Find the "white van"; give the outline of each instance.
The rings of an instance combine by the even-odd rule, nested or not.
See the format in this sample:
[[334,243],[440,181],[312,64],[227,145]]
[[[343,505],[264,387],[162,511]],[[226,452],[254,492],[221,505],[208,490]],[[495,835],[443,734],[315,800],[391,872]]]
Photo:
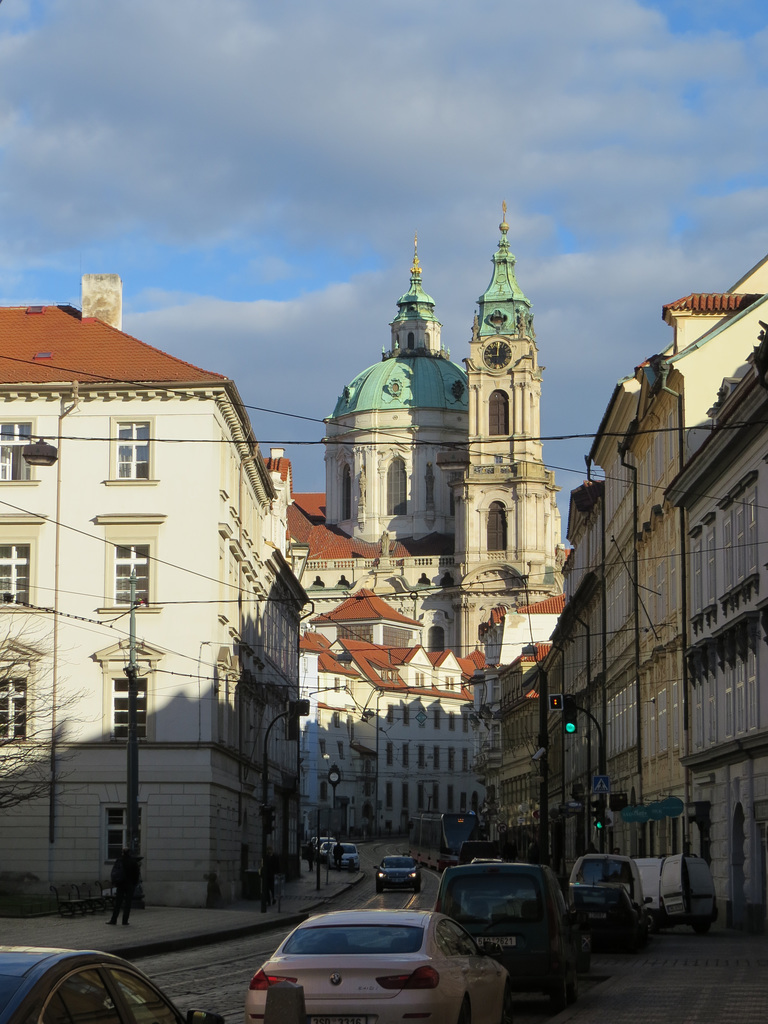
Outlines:
[[706,933],[717,918],[717,909],[714,885],[708,863],[699,857],[678,854],[662,858],[641,858],[636,861],[641,874],[644,891],[651,897],[649,909],[655,928],[672,927],[679,924],[690,924],[698,934]]

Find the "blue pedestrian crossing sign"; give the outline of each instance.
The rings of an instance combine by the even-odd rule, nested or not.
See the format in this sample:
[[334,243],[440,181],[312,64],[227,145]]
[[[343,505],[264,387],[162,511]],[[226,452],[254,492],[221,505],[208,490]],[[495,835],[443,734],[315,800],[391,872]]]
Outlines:
[[592,795],[609,795],[611,790],[610,783],[610,776],[606,775],[594,775],[592,781]]

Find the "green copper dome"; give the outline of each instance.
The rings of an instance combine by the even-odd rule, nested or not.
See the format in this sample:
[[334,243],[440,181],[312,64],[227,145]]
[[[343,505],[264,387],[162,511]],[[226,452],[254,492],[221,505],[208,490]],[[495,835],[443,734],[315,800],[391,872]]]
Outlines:
[[443,356],[420,350],[409,354],[386,357],[379,363],[359,373],[344,390],[336,404],[332,418],[365,411],[427,408],[468,410],[467,376],[463,368]]

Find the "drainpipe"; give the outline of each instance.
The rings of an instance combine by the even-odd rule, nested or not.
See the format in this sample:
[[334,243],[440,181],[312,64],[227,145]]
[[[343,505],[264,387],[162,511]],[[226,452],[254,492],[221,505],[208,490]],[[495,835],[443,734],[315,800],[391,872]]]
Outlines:
[[634,606],[634,656],[636,679],[635,683],[636,699],[636,722],[637,740],[636,744],[637,762],[638,788],[637,794],[639,804],[643,799],[642,758],[642,710],[640,686],[640,639],[639,616],[638,559],[637,541],[638,525],[638,492],[637,467],[627,462],[625,458],[628,450],[627,441],[619,443],[618,448],[622,465],[633,473],[632,493],[633,497],[633,574]]

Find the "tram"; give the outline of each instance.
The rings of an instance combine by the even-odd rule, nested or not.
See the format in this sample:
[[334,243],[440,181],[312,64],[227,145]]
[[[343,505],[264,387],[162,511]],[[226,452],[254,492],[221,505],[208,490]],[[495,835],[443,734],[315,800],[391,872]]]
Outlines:
[[480,838],[478,819],[474,813],[429,813],[417,814],[411,819],[409,833],[409,854],[419,864],[442,871],[449,866],[458,864],[461,845],[467,841]]

